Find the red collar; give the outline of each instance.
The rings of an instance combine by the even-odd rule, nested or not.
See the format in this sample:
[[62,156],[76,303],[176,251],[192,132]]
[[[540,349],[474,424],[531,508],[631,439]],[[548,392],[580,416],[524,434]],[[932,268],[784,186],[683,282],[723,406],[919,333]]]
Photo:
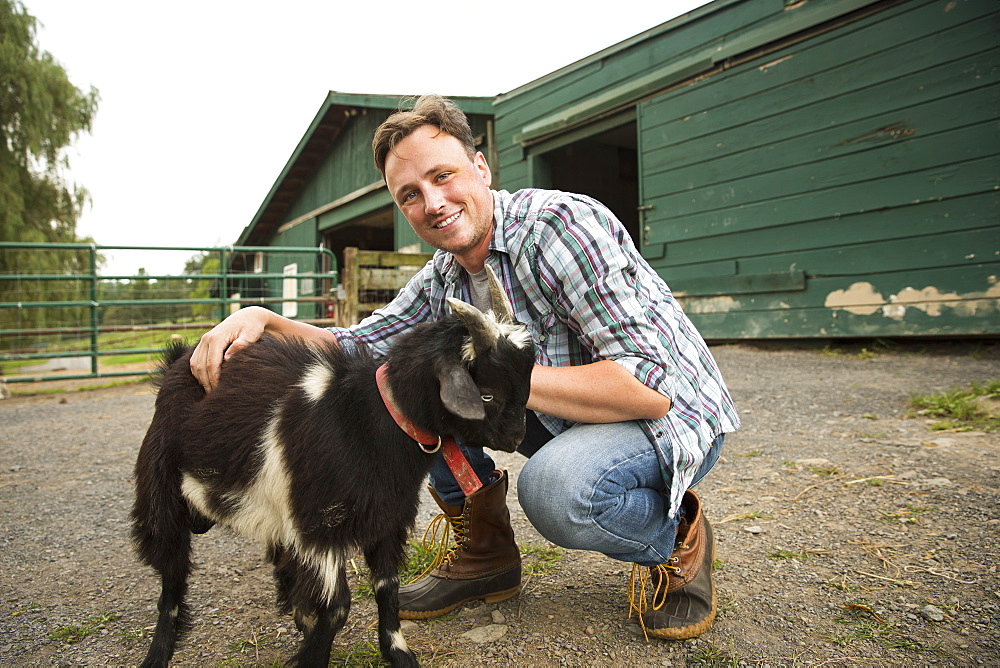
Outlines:
[[383,364],[376,371],[376,382],[382,398],[389,413],[398,426],[428,454],[441,450],[446,462],[467,497],[482,488],[482,483],[461,451],[453,437],[436,435],[414,424],[400,410],[388,384],[387,365]]

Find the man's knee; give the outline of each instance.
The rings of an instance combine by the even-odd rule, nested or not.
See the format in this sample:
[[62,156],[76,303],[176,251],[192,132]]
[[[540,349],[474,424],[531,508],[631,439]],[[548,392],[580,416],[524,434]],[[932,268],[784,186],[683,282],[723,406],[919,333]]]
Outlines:
[[575,539],[579,537],[579,529],[588,522],[589,506],[581,497],[578,482],[565,475],[566,469],[559,466],[546,466],[537,456],[527,461],[517,479],[518,499],[526,517],[537,531],[547,540],[561,547],[572,549],[582,548]]

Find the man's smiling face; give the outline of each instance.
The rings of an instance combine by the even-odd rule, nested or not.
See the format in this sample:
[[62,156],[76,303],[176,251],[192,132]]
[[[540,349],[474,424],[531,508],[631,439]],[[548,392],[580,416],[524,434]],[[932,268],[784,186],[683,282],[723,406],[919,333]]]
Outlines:
[[481,152],[470,158],[459,140],[431,125],[423,125],[402,140],[388,153],[385,163],[385,177],[390,193],[418,236],[433,247],[452,253],[468,271],[475,273],[481,270],[488,252],[492,229],[493,199],[490,189],[491,172]]

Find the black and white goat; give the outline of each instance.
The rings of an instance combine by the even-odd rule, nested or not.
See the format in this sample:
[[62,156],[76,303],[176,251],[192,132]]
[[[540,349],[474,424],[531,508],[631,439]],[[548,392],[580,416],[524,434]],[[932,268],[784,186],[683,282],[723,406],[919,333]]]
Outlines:
[[189,370],[189,351],[175,344],[165,354],[154,416],[140,450],[135,468],[136,498],[131,514],[133,539],[140,559],[160,573],[162,587],[156,631],[143,666],[166,666],[190,618],[185,598],[191,566],[191,533],[203,533],[217,523],[264,544],[274,569],[280,609],[291,614],[304,636],[292,664],[327,666],[334,636],[343,627],[351,604],[344,566],[356,551],[363,553],[371,573],[379,617],[379,643],[383,658],[393,665],[417,665],[399,629],[398,578],[407,536],[415,521],[419,491],[433,458],[402,432],[387,411],[376,384],[376,369],[385,362],[389,387],[402,413],[414,424],[436,434],[454,435],[463,445],[513,451],[522,439],[534,350],[527,329],[514,322],[509,302],[491,273],[495,317],[451,299],[452,314],[439,321],[419,325],[400,337],[387,359],[377,360],[363,349],[348,351],[334,345],[317,345],[266,336],[225,363],[218,387],[207,396]]

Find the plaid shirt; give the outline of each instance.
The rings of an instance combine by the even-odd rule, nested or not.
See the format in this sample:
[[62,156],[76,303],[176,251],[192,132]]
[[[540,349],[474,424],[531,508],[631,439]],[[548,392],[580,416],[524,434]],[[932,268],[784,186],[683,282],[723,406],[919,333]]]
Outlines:
[[[639,421],[658,454],[662,472],[671,490],[670,510],[676,514],[683,494],[713,441],[719,434],[736,430],[740,421],[718,368],[706,344],[656,272],[642,258],[622,224],[607,208],[591,198],[562,192],[527,189],[513,193],[494,191],[494,230],[487,262],[504,283],[517,318],[528,326],[537,349],[537,364],[548,366],[574,366],[601,360],[615,360],[643,383],[673,400],[665,418]],[[452,296],[471,303],[468,274],[450,253],[439,251],[390,304],[349,329],[333,329],[339,338],[355,340],[384,355],[395,337],[417,322],[438,319],[448,313],[446,299]],[[553,434],[562,433],[574,423],[541,414],[539,418]]]

